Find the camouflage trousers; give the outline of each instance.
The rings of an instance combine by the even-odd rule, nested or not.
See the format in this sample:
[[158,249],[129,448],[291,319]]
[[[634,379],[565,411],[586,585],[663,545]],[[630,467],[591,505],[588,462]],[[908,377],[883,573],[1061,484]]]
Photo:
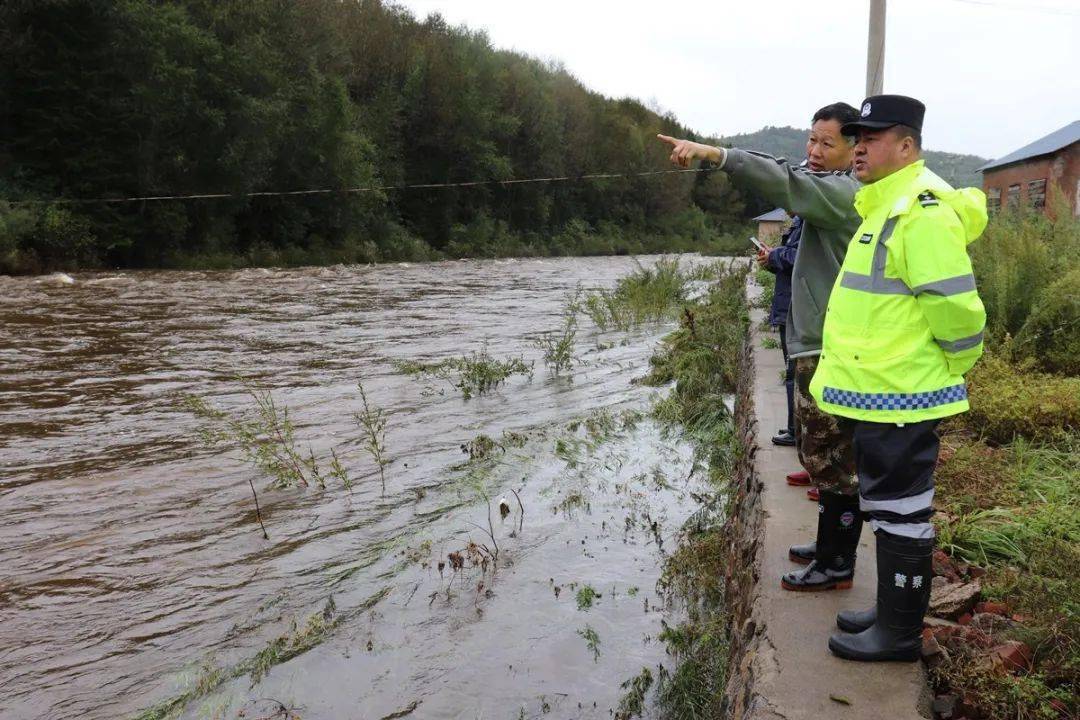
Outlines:
[[852,443],[852,429],[850,423],[840,422],[838,418],[822,411],[817,405],[810,393],[810,384],[818,363],[818,357],[803,357],[795,359],[795,436],[799,461],[810,476],[811,482],[821,490],[837,492],[846,495],[856,495],[858,491],[858,482],[855,472],[855,461]]

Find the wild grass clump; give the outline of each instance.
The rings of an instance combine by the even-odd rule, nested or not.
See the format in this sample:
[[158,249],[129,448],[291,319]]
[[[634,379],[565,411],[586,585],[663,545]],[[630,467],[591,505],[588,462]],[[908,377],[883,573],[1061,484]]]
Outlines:
[[513,376],[520,375],[532,378],[533,366],[520,357],[508,357],[501,360],[495,359],[485,347],[466,356],[451,358],[434,363],[424,363],[416,361],[400,361],[395,364],[397,370],[404,374],[425,376],[445,381],[461,392],[464,400],[490,392]]
[[775,293],[775,285],[776,277],[774,273],[762,268],[755,269],[755,280],[757,285],[761,287],[762,291],[751,303],[752,307],[765,310],[767,312],[771,307]]
[[209,444],[231,444],[239,447],[245,458],[270,478],[273,487],[282,488],[298,485],[304,487],[314,484],[325,487],[325,476],[333,474],[334,470],[324,474],[315,459],[311,447],[305,454],[299,447],[295,437],[295,429],[288,407],[277,403],[270,390],[255,383],[244,381],[244,389],[254,403],[254,413],[233,415],[214,407],[203,396],[183,395],[181,401],[185,408],[205,422],[198,432],[202,440]]
[[709,460],[711,471],[721,478],[730,466],[730,436],[733,428],[727,402],[735,387],[739,355],[748,322],[745,305],[744,272],[732,270],[720,277],[699,302],[685,309],[679,328],[665,338],[660,349],[650,359],[651,371],[644,382],[655,385],[675,383],[672,393],[654,405],[653,414],[660,422],[676,425],[691,438],[699,455]]
[[640,673],[621,684],[620,688],[625,691],[614,714],[614,720],[629,720],[633,717],[641,717],[644,712],[647,694],[654,682],[653,674],[649,667],[643,667]]
[[717,277],[705,295],[684,311],[679,329],[667,336],[650,362],[652,370],[646,381],[656,385],[674,382],[674,389],[654,404],[654,417],[672,428],[679,428],[693,444],[698,459],[707,461],[715,493],[684,523],[677,548],[666,560],[656,589],[679,600],[686,610],[687,620],[674,627],[666,626],[660,636],[676,664],[672,672],[662,667],[657,675],[656,691],[662,716],[677,718],[723,717],[724,688],[728,677],[729,622],[724,609],[724,581],[728,542],[724,532],[725,515],[722,501],[732,472],[736,449],[734,422],[726,404],[736,385],[739,359],[748,325],[744,270],[728,269]]
[[704,620],[685,622],[676,627],[665,626],[659,637],[676,663],[675,671],[669,671],[661,665],[657,681],[657,697],[664,717],[679,718],[720,718],[726,716],[724,705],[725,690],[728,674],[729,643],[727,621],[720,616]]
[[[386,488],[385,467],[391,462],[386,453],[385,433],[387,422],[387,415],[382,408],[369,403],[367,396],[362,383],[357,383],[363,406],[362,412],[353,414],[357,425],[364,431],[364,449],[376,464],[380,477],[383,493]],[[335,451],[334,456],[334,463],[339,462]]]
[[580,293],[568,300],[563,312],[563,319],[561,327],[558,331],[545,332],[538,339],[534,341],[534,345],[543,352],[543,358],[546,365],[553,374],[557,376],[571,369],[574,361],[574,347],[579,323],[578,316],[580,309]]
[[678,259],[658,261],[652,268],[647,268],[638,263],[637,269],[632,273],[619,279],[613,290],[600,290],[587,294],[582,301],[582,309],[600,330],[616,329],[623,332],[649,322],[658,322],[671,317],[680,304],[686,300],[688,277],[682,270]]
[[592,608],[597,599],[603,597],[596,590],[589,585],[583,585],[577,591],[575,597],[578,610],[586,611]]
[[579,629],[576,633],[586,641],[586,647],[592,654],[595,662],[597,662],[601,654],[600,649],[600,638],[597,632],[588,625],[583,629]]
[[939,545],[955,556],[984,565],[1000,562],[1025,568],[1045,557],[1049,546],[1060,544],[1080,549],[1080,466],[1075,459],[1080,456],[1080,436],[1075,435],[1056,445],[1038,445],[1020,438],[1003,448],[989,448],[968,433],[947,433],[943,439],[944,450],[937,476],[942,499],[939,523]]

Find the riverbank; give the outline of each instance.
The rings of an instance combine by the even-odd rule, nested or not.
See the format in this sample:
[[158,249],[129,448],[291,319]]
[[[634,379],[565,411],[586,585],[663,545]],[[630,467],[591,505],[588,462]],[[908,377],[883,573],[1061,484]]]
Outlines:
[[[787,486],[783,475],[798,468],[793,450],[770,444],[771,429],[782,425],[786,409],[784,387],[779,381],[784,363],[770,332],[761,327],[765,316],[757,296],[765,290],[750,281],[751,311],[730,301],[724,314],[737,333],[729,333],[726,343],[714,343],[716,364],[728,368],[735,397],[725,442],[715,443],[712,478],[725,510],[715,523],[689,528],[682,545],[673,556],[672,572],[682,580],[683,596],[689,599],[689,620],[672,633],[689,646],[673,648],[678,664],[674,676],[684,681],[673,690],[678,704],[664,703],[663,686],[660,697],[668,717],[743,718],[822,718],[844,714],[917,719],[929,710],[929,697],[920,665],[854,664],[833,657],[825,646],[839,609],[872,605],[876,586],[871,534],[868,530],[862,541],[858,579],[853,590],[842,593],[796,594],[781,590],[778,577],[791,568],[786,547],[810,538],[816,523],[815,509],[800,489]],[[674,338],[667,343],[677,351],[669,359],[674,366],[688,366],[693,355]]]
[[711,227],[703,214],[690,212],[686,217],[669,222],[662,228],[636,230],[607,223],[594,226],[582,221],[572,221],[562,231],[545,236],[534,233],[521,233],[495,222],[482,222],[456,228],[453,242],[440,250],[402,229],[395,230],[390,239],[350,239],[336,243],[319,242],[286,244],[255,243],[243,251],[221,247],[169,251],[131,267],[111,267],[102,258],[74,257],[59,261],[17,248],[5,248],[0,236],[0,275],[19,276],[113,270],[158,270],[213,271],[262,268],[275,269],[438,261],[460,259],[521,259],[532,258],[624,256],[694,253],[709,256],[746,255],[751,229],[738,227],[723,231]]
[[[1076,718],[1080,656],[1079,586],[1075,570],[1080,564],[1080,382],[1075,365],[1078,280],[1074,272],[1061,276],[1049,272],[1064,256],[1076,259],[1080,238],[1077,222],[1018,214],[995,218],[973,259],[988,314],[988,353],[968,376],[972,411],[942,424],[942,448],[937,477],[938,538],[933,594],[924,637],[924,663],[869,665],[843,662],[828,654],[825,643],[838,608],[870,606],[875,597],[873,537],[865,530],[855,588],[849,592],[800,595],[782,592],[776,579],[789,568],[787,545],[806,541],[814,529],[812,508],[798,491],[785,486],[782,475],[797,468],[793,452],[769,444],[769,429],[783,425],[784,391],[778,380],[783,364],[774,340],[761,327],[762,311],[754,309],[741,353],[733,353],[729,343],[717,357],[740,357],[733,383],[737,396],[726,453],[714,464],[717,493],[725,495],[727,511],[713,524],[693,529],[675,555],[687,586],[701,587],[684,632],[698,643],[678,657],[698,692],[671,717],[823,717],[843,714],[973,720]],[[682,358],[660,354],[677,367]]]

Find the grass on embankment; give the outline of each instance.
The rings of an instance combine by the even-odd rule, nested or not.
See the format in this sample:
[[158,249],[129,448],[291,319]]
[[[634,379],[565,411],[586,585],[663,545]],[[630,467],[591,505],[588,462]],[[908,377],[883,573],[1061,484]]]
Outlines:
[[930,671],[931,681],[939,692],[957,693],[969,717],[1033,720],[1080,716],[1080,534],[1080,348],[1080,225],[1058,198],[1051,198],[1057,220],[1024,210],[993,218],[984,235],[970,249],[979,290],[987,309],[987,354],[968,375],[971,411],[944,423],[937,487],[939,546],[953,557],[982,566],[988,572],[981,580],[983,597],[1007,604],[1016,623],[1000,637],[1025,642],[1033,651],[1029,669],[1010,674],[989,663],[976,647],[953,653]]
[[727,546],[724,530],[725,501],[737,451],[733,419],[724,401],[734,390],[739,356],[749,321],[745,301],[745,271],[729,269],[718,277],[703,297],[684,306],[679,329],[667,336],[649,363],[653,369],[645,381],[660,386],[674,381],[674,388],[654,405],[654,415],[691,441],[700,460],[705,463],[715,492],[683,526],[679,546],[667,559],[658,588],[685,608],[687,618],[676,626],[666,626],[660,636],[675,663],[674,670],[661,669],[656,680],[656,698],[664,717],[679,718],[721,717],[729,654],[729,622],[724,610],[724,568]]
[[937,473],[938,545],[952,557],[981,566],[988,572],[981,580],[983,598],[1006,603],[1018,623],[995,640],[1021,640],[1032,649],[1031,669],[1011,675],[989,664],[977,648],[953,654],[931,670],[931,681],[939,691],[956,693],[983,717],[1040,718],[1075,717],[1080,678],[1080,508],[1080,378],[1046,375],[990,355],[970,375],[972,411],[943,424],[941,461]]

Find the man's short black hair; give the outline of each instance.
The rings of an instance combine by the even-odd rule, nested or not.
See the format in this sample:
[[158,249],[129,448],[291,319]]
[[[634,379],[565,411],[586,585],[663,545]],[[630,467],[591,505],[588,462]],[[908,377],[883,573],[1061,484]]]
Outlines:
[[888,129],[898,138],[901,139],[909,136],[913,139],[916,149],[922,151],[922,139],[920,131],[907,125],[901,124],[897,124]]
[[816,123],[820,120],[836,120],[842,126],[846,124],[858,121],[860,116],[858,110],[847,103],[841,102],[837,102],[820,108],[814,115],[812,121]]

